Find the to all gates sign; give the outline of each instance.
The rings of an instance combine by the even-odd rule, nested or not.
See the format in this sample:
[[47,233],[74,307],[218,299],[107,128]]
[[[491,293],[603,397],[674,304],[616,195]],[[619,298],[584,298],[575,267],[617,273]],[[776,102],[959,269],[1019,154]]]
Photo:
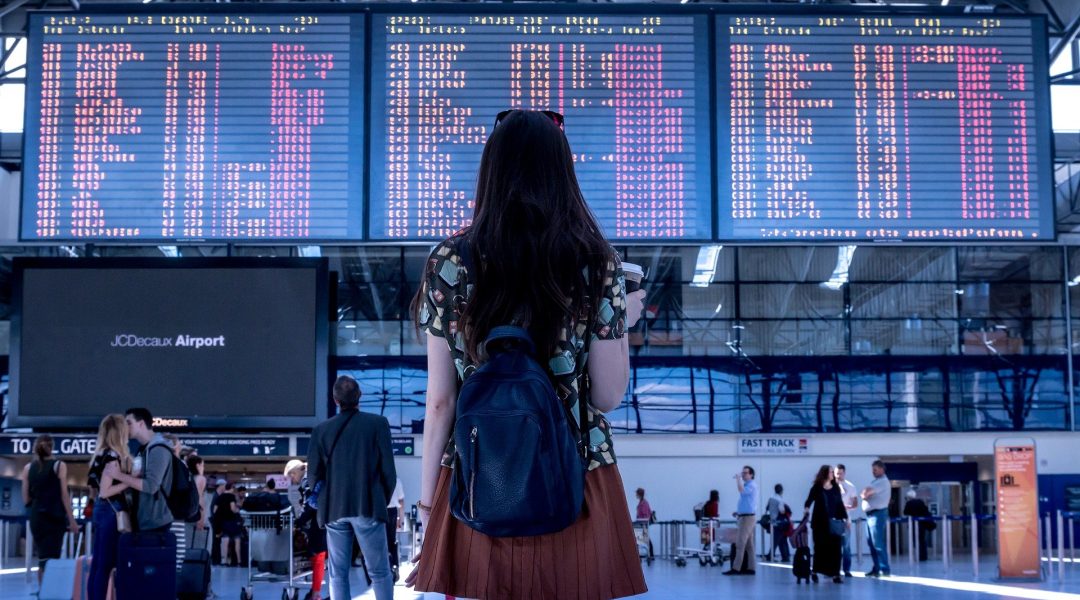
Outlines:
[[[97,442],[96,437],[87,435],[53,435],[54,454],[60,456],[89,456],[95,452]],[[4,455],[27,456],[32,455],[34,442],[37,435],[2,435],[0,439],[0,454]]]
[[794,456],[810,454],[810,438],[806,436],[748,436],[738,438],[738,455],[747,456]]

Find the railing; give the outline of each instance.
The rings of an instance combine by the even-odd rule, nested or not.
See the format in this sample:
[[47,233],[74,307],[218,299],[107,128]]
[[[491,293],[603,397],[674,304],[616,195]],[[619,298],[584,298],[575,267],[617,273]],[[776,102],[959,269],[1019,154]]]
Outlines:
[[[933,542],[930,552],[935,559],[939,559],[946,573],[961,573],[969,569],[974,580],[979,578],[984,545],[993,553],[996,535],[997,516],[989,514],[961,514],[924,517],[894,517],[886,529],[886,548],[891,561],[906,554],[908,569],[914,573],[918,556],[918,530],[921,523],[933,523],[939,526],[928,536]],[[1048,565],[1046,575],[1064,582],[1067,569],[1080,569],[1076,544],[1080,522],[1080,512],[1059,511],[1055,514],[1048,513],[1043,516],[1040,558]],[[655,558],[663,560],[675,560],[680,554],[679,548],[700,547],[699,522],[686,520],[659,521],[650,526],[653,541],[658,541]],[[855,564],[861,564],[869,549],[866,536],[865,517],[852,521],[852,559]],[[771,557],[773,535],[760,527],[758,555]],[[967,553],[969,562],[957,559],[957,549],[961,558]]]
[[[9,554],[8,550],[13,540],[18,540],[18,534],[14,532],[15,528],[21,524],[25,539],[25,544],[23,550],[24,565],[27,583],[31,583],[36,565],[34,558],[34,539],[29,521],[24,517],[0,517],[0,569],[4,568],[9,560],[16,557],[14,553]],[[65,535],[62,550],[62,556],[76,557],[81,552],[88,556],[92,554],[93,522],[89,519],[77,519],[76,523],[81,527],[82,536]],[[77,546],[81,542],[81,548]]]
[[1042,544],[1043,559],[1048,565],[1048,576],[1053,577],[1056,566],[1058,580],[1062,582],[1065,580],[1066,567],[1075,568],[1080,564],[1076,556],[1076,530],[1077,522],[1080,518],[1080,512],[1058,510],[1055,514],[1047,513],[1043,515],[1042,534],[1041,546]]
[[[944,570],[948,572],[959,566],[954,556],[956,550],[955,523],[967,529],[967,549],[970,554],[970,567],[975,578],[979,576],[981,555],[980,532],[985,524],[996,524],[996,515],[960,514],[962,515],[937,515],[926,517],[892,517],[887,532],[887,547],[891,558],[896,554],[906,554],[909,569],[914,570],[920,551],[922,523],[932,523],[938,526],[925,538],[928,544],[927,555],[941,560]],[[893,540],[901,537],[904,542],[893,545]],[[963,532],[959,539],[964,541]]]

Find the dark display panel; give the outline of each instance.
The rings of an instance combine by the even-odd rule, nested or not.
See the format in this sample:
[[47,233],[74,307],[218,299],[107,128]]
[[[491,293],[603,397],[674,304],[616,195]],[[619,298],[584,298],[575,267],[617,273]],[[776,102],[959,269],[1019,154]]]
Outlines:
[[719,151],[718,155],[719,239],[802,241],[826,240],[1001,241],[1052,239],[1054,234],[1045,27],[1041,19],[983,17],[758,15],[717,17]]
[[18,425],[95,425],[104,414],[144,405],[156,416],[190,419],[192,426],[310,426],[325,412],[327,348],[326,263],[321,259],[232,259],[228,262],[196,259],[125,260],[95,259],[16,259],[16,311],[13,321],[12,360],[13,418]]
[[375,15],[372,22],[371,175],[368,237],[377,240],[429,240],[447,237],[469,222],[480,154],[498,113],[511,107],[562,112],[582,191],[609,238],[621,240],[706,240],[712,237],[708,20],[703,16],[584,14],[510,14],[502,13]]
[[211,14],[166,13],[124,14],[31,14],[29,24],[27,116],[21,235],[27,241],[284,240],[349,240],[363,237],[363,15],[341,14],[215,13]]

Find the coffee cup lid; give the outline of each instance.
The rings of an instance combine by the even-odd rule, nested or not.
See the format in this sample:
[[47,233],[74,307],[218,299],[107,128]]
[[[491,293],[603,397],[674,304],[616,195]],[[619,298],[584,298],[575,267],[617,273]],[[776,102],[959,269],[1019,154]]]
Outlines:
[[643,267],[633,263],[623,262],[622,265],[624,272],[636,274],[643,277],[644,273]]

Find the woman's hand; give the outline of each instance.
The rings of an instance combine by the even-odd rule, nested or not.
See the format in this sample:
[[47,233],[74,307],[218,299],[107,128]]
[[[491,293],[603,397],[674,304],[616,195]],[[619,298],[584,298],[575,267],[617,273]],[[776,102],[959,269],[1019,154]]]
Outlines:
[[411,588],[413,587],[418,576],[419,569],[418,564],[421,558],[421,554],[419,552],[412,560],[413,568],[407,577],[404,583],[405,587]]
[[626,325],[626,329],[632,329],[643,315],[644,309],[644,302],[646,298],[646,290],[641,289],[634,292],[627,294]]

